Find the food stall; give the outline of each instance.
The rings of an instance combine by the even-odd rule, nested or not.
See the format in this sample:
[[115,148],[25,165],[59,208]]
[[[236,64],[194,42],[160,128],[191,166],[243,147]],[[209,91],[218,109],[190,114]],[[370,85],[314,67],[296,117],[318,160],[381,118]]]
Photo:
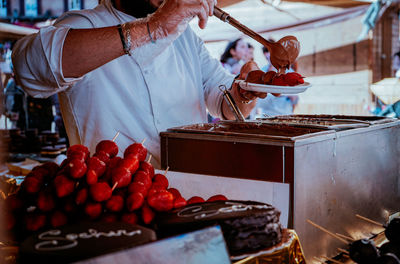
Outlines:
[[179,171],[288,184],[290,188],[290,204],[288,226],[295,229],[301,240],[306,257],[311,260],[312,256],[334,256],[337,252],[336,248],[346,246],[308,224],[306,220],[311,220],[333,232],[344,233],[354,238],[368,237],[379,229],[357,219],[354,214],[363,215],[384,223],[388,215],[397,211],[400,200],[398,187],[400,143],[400,121],[396,119],[376,117],[334,116],[300,116],[267,118],[254,122],[222,122],[218,124],[202,124],[173,128],[162,134],[162,166],[167,167],[174,171]]

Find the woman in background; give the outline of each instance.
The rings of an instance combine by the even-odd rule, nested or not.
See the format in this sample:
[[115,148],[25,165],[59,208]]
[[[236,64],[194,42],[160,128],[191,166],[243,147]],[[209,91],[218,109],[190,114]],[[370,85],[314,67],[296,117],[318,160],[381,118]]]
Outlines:
[[224,52],[221,56],[220,60],[224,68],[228,70],[231,73],[235,75],[239,74],[240,70],[242,66],[246,61],[246,60],[248,53],[248,44],[243,39],[239,38],[239,39],[229,42]]

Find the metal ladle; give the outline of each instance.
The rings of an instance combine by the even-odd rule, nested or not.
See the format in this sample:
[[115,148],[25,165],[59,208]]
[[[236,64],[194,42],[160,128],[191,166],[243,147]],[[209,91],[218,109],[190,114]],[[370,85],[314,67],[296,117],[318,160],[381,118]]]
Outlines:
[[[267,40],[257,33],[242,24],[227,13],[216,6],[214,6],[214,10],[213,14],[218,18],[224,22],[227,22],[234,27],[263,45],[263,46],[267,47],[270,52],[270,57],[271,63],[278,71],[283,70],[290,67],[291,64],[294,63],[299,54],[300,49],[300,45],[296,37],[292,36],[286,36],[282,38],[276,42],[272,42]],[[287,50],[292,49],[296,51],[291,54]]]

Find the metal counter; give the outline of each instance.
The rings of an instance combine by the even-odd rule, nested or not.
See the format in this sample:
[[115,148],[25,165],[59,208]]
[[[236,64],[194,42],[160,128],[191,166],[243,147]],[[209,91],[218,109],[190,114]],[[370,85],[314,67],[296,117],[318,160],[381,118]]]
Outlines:
[[[242,131],[238,130],[231,132],[229,126],[219,130],[211,127],[217,125],[203,124],[204,128],[189,126],[171,129],[161,134],[162,167],[176,171],[286,183],[290,184],[289,228],[294,228],[298,234],[309,264],[313,262],[313,256],[333,256],[337,254],[337,247],[346,248],[345,244],[320,231],[305,221],[309,219],[333,232],[351,236],[356,239],[370,237],[372,233],[382,231],[382,228],[363,221],[355,217],[356,213],[383,223],[388,214],[400,210],[400,121],[396,119],[389,122],[374,123],[369,126],[339,131],[296,127],[279,125],[278,130],[282,130],[282,135],[266,128],[265,133],[252,133],[248,130]],[[262,126],[273,126],[273,124],[263,124]]]

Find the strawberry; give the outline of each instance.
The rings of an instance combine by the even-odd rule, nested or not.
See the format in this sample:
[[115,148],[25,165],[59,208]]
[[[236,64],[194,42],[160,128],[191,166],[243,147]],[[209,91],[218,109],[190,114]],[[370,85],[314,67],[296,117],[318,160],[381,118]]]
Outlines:
[[75,202],[77,205],[81,205],[85,203],[88,197],[88,190],[87,188],[84,188],[80,189],[77,193],[75,198]]
[[217,195],[212,196],[206,200],[208,201],[206,202],[219,201],[224,201],[228,200],[226,196],[219,194]]
[[59,211],[54,211],[56,212],[53,212],[50,218],[50,223],[52,227],[57,227],[62,226],[66,224],[67,224],[68,220],[67,216],[63,212]]
[[127,147],[124,153],[124,157],[126,157],[131,154],[131,155],[135,155],[138,157],[139,161],[143,161],[146,159],[147,153],[147,149],[140,143],[134,143]]
[[158,185],[164,186],[164,189],[167,189],[169,184],[169,182],[166,176],[162,174],[155,174],[153,180],[153,182],[156,184],[160,184]]
[[127,197],[126,202],[126,207],[129,212],[131,212],[138,209],[143,206],[144,201],[144,197],[142,193],[136,192],[137,193],[132,193]]
[[103,140],[98,143],[96,147],[96,153],[103,151],[108,154],[110,158],[111,158],[115,157],[118,153],[118,147],[116,143],[114,141],[110,140]]
[[137,192],[142,193],[143,196],[146,197],[149,190],[150,186],[143,184],[145,183],[133,181],[128,187],[128,192],[131,193]]
[[174,197],[171,193],[166,190],[161,190],[148,196],[147,200],[149,205],[149,206],[157,211],[167,211],[171,210],[174,206]]
[[56,193],[58,198],[64,197],[70,194],[74,191],[75,187],[75,182],[69,178],[64,175],[58,175],[54,180],[53,182]]
[[182,197],[179,197],[175,199],[174,202],[174,208],[179,208],[187,205],[187,201]]
[[285,81],[289,86],[293,86],[304,83],[303,77],[304,79],[304,77],[297,73],[293,72],[289,73],[288,73],[284,75],[283,76],[283,77]]
[[195,196],[191,197],[188,201],[187,199],[187,204],[202,203],[206,201],[202,198],[198,196]]
[[283,86],[288,86],[288,85],[285,80],[284,77],[284,75],[278,75],[274,77],[271,83],[272,85]]
[[107,182],[99,182],[90,186],[90,194],[94,201],[99,202],[105,201],[109,199],[112,195],[112,190],[110,186],[109,186]]
[[123,208],[124,204],[124,200],[122,196],[118,195],[114,195],[106,202],[105,206],[109,211],[114,212],[120,212]]
[[85,162],[85,160],[74,158],[72,160],[71,158],[68,164],[69,172],[69,173],[72,178],[77,179],[82,178],[85,174],[87,170],[87,166]]
[[85,214],[89,216],[91,219],[95,219],[99,217],[101,215],[103,208],[102,210],[102,205],[103,204],[94,202],[90,202],[86,204],[85,209]]
[[155,214],[153,210],[145,203],[142,207],[141,212],[142,219],[145,224],[150,224],[153,220],[155,216]]
[[137,224],[138,220],[138,216],[134,213],[124,213],[121,218],[121,221],[129,224]]

